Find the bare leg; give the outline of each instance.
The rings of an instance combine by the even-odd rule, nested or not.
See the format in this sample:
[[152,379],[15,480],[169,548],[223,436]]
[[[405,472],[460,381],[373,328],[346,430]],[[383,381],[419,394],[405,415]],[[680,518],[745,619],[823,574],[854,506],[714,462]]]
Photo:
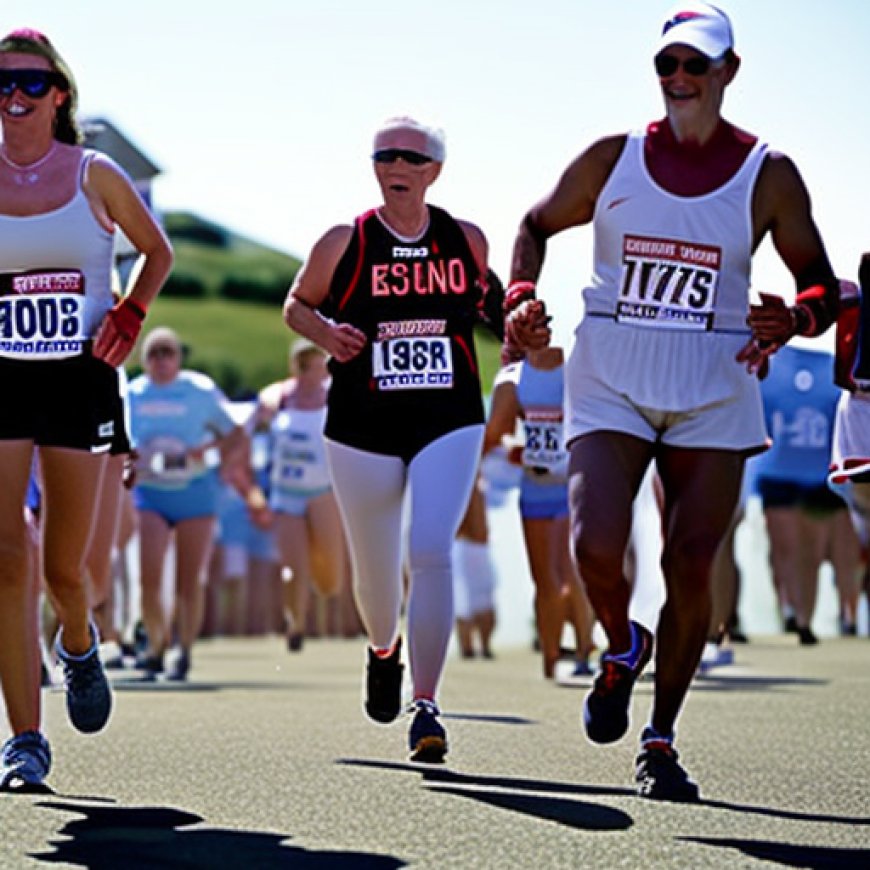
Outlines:
[[680,449],[663,446],[657,461],[665,496],[665,544],[662,563],[667,589],[667,598],[661,613],[657,636],[664,640],[656,646],[655,694],[651,720],[652,727],[661,735],[673,735],[675,722],[699,663],[709,627],[712,607],[710,587],[712,563],[733,519],[740,492],[744,459],[740,454],[729,451]]
[[65,650],[72,655],[84,655],[93,643],[90,627],[90,604],[84,578],[86,561],[107,456],[57,447],[41,447],[40,455],[43,490],[42,531],[43,572],[58,617],[62,626],[62,643]]
[[769,507],[764,510],[765,521],[770,545],[770,561],[773,578],[773,583],[782,614],[794,613],[796,576],[800,569],[800,540],[798,524],[800,510],[796,507]]
[[0,680],[8,718],[13,734],[39,729],[41,716],[40,695],[40,654],[37,609],[39,591],[36,566],[33,560],[35,545],[25,522],[23,507],[31,463],[32,445],[28,442],[0,441],[0,594],[2,601],[0,608]]
[[181,521],[176,525],[176,580],[177,596],[175,613],[179,644],[184,652],[189,652],[199,633],[202,617],[205,573],[214,538],[215,516],[204,516]]
[[303,635],[305,631],[305,620],[308,607],[312,574],[308,525],[305,517],[279,513],[275,517],[276,539],[282,564],[288,571],[289,576],[285,578],[284,597],[285,614],[287,618],[287,628],[288,640]]
[[535,587],[534,605],[538,637],[542,655],[544,677],[553,678],[556,664],[559,658],[562,632],[566,615],[562,592],[561,579],[558,572],[557,536],[554,531],[554,523],[552,519],[534,518],[523,518],[522,525],[531,574]]
[[139,518],[140,534],[139,552],[140,557],[141,612],[148,639],[148,656],[161,656],[168,644],[169,632],[168,618],[163,600],[162,580],[165,559],[172,531],[164,519],[152,511],[142,511]]
[[615,653],[627,651],[632,643],[628,614],[631,589],[622,569],[631,527],[633,502],[653,454],[653,445],[633,436],[611,432],[594,432],[579,438],[571,444],[569,495],[571,510],[571,531],[574,559],[592,607],[608,638],[610,650]]

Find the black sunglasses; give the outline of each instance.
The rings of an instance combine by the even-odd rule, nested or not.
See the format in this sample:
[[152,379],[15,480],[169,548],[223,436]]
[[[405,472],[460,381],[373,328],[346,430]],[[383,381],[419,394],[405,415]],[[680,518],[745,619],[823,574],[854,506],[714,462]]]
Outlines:
[[40,69],[9,69],[0,71],[0,95],[9,96],[17,89],[30,98],[41,98],[47,95],[52,86],[56,86],[61,89],[67,89],[66,79],[58,72]]
[[177,350],[173,347],[165,345],[159,345],[149,349],[147,356],[150,359],[165,358],[177,356]]
[[683,60],[668,54],[658,54],[653,61],[658,76],[664,78],[674,75],[681,66],[685,73],[694,77],[700,77],[707,74],[713,62],[705,56],[693,56]]
[[376,151],[372,156],[374,161],[378,163],[394,163],[400,158],[405,162],[411,165],[420,166],[432,162],[432,158],[417,152],[411,150],[396,148],[390,148]]

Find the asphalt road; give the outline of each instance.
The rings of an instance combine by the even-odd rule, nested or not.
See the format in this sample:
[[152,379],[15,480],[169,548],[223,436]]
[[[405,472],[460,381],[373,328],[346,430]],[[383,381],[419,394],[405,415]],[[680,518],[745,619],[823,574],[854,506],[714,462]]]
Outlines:
[[680,723],[679,745],[683,762],[703,789],[701,805],[674,805],[643,800],[633,795],[633,757],[650,702],[651,681],[637,684],[631,733],[612,748],[588,744],[578,725],[583,687],[565,688],[543,682],[535,655],[519,648],[499,652],[495,661],[449,661],[441,699],[451,743],[448,764],[431,769],[406,762],[406,720],[384,727],[366,721],[360,705],[363,641],[314,641],[292,657],[278,639],[206,641],[198,646],[189,684],[138,684],[132,671],[115,675],[115,710],[108,730],[91,737],[76,734],[65,720],[63,692],[47,689],[45,719],[56,762],[49,780],[56,794],[27,797],[0,795],[0,867],[177,868],[541,868],[870,867],[870,640],[828,639],[816,648],[800,648],[792,637],[768,637],[737,648],[737,663],[695,683]]

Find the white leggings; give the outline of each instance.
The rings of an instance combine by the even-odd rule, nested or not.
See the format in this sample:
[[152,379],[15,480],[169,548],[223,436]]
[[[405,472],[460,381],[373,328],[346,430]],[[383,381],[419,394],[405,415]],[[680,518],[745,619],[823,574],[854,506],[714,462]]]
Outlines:
[[406,466],[400,458],[363,451],[326,439],[326,450],[334,487],[348,537],[353,565],[355,598],[372,647],[389,648],[397,637],[403,599],[403,506],[407,490],[409,501],[408,561],[410,573],[407,618],[409,658],[415,697],[426,696],[434,698],[442,672],[453,623],[452,544],[469,500],[479,462],[484,427],[477,425],[452,431],[430,443]]

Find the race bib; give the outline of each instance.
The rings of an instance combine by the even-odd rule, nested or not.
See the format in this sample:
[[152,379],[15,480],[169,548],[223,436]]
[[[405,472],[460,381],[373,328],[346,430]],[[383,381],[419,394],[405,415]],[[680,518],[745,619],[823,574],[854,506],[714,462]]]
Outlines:
[[30,360],[60,359],[75,356],[82,352],[86,338],[84,331],[85,297],[83,276],[77,270],[62,271],[44,271],[1,275],[0,280],[0,356],[13,359]]
[[453,385],[454,370],[450,338],[443,336],[404,336],[373,342],[372,374],[379,391],[417,389],[450,389]]
[[623,242],[623,262],[621,286],[616,312],[617,321],[639,326],[685,330],[707,331],[712,328],[722,255],[718,247],[657,238],[626,235]]
[[522,466],[557,475],[563,475],[567,473],[568,454],[564,446],[564,430],[562,413],[558,410],[545,408],[527,408],[523,422],[525,434],[525,443],[522,455]]

